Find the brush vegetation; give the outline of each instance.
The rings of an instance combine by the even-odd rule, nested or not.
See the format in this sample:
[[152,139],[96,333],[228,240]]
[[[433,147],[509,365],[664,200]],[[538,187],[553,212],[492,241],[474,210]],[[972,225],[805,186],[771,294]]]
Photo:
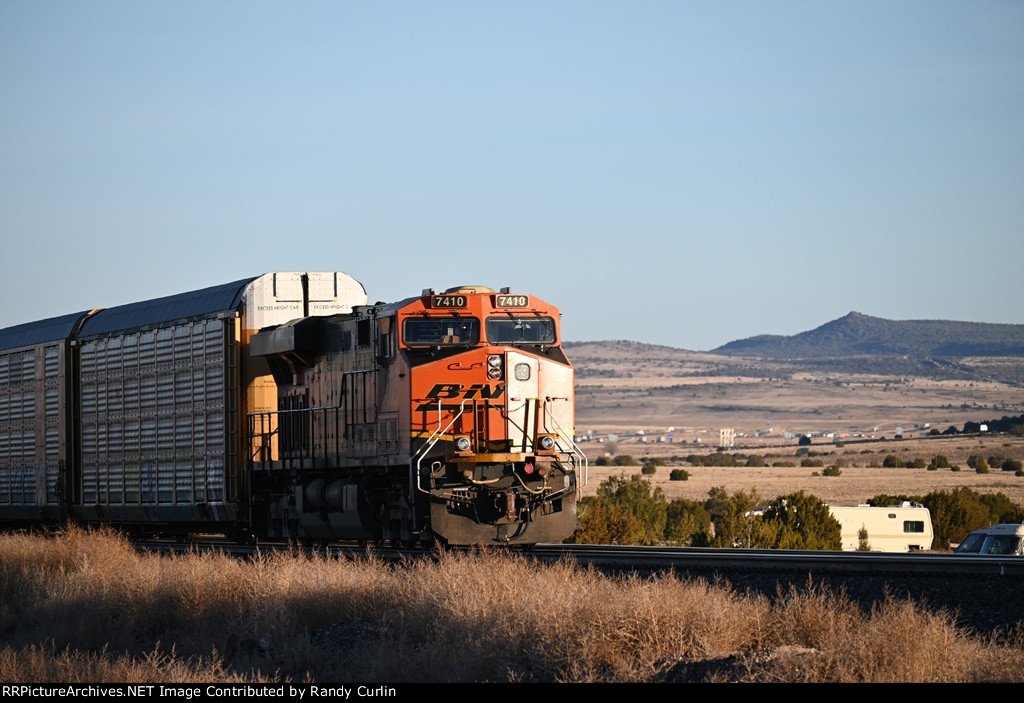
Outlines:
[[[724,487],[712,488],[703,502],[679,497],[669,502],[661,486],[654,486],[646,476],[621,474],[604,479],[597,488],[597,495],[582,498],[578,509],[580,528],[566,541],[579,544],[609,544],[840,550],[841,546],[841,527],[826,504],[815,496],[801,490],[766,501],[758,490],[728,493]],[[966,487],[951,491],[932,491],[924,495],[881,493],[868,500],[868,504],[876,506],[896,506],[906,501],[920,504],[929,509],[934,532],[933,549],[947,550],[974,531],[993,524],[1024,522],[1024,507],[1015,503],[1002,493],[981,494]],[[831,468],[834,475],[841,475],[841,459]]]
[[354,559],[286,553],[263,555],[247,562],[218,554],[157,555],[137,553],[125,539],[114,532],[71,529],[58,536],[0,535],[0,680],[7,682],[231,682],[248,681],[415,682],[639,682],[662,681],[960,682],[1024,681],[1024,637],[1015,631],[997,642],[966,633],[951,615],[906,600],[886,599],[865,611],[841,593],[815,587],[780,589],[774,598],[735,592],[728,584],[683,579],[675,575],[612,577],[573,564],[541,565],[505,552],[439,553],[435,557],[390,564],[369,556]]

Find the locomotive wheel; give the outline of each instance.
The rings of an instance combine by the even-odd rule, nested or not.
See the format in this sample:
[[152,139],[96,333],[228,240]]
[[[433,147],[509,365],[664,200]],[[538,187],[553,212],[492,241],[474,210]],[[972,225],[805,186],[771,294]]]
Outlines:
[[243,546],[247,546],[256,544],[256,537],[250,530],[243,528],[238,528],[225,531],[225,537],[233,541],[237,544]]

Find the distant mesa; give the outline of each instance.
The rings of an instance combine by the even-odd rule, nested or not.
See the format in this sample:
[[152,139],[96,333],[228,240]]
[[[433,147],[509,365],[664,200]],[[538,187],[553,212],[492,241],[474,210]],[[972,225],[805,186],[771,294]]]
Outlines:
[[775,359],[823,359],[854,356],[969,357],[1024,356],[1024,325],[984,323],[940,320],[913,320],[897,321],[874,317],[857,312],[852,312],[815,329],[790,336],[762,335],[730,342],[711,351],[717,354]]

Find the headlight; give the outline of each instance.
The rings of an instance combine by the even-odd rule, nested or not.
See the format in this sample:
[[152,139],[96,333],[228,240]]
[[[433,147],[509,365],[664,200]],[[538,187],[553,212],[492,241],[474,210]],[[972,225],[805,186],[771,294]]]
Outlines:
[[501,355],[488,355],[487,360],[487,375],[490,380],[499,380],[503,378],[503,360]]
[[455,447],[457,451],[469,451],[471,443],[469,438],[464,436],[456,437],[455,443]]
[[542,450],[550,450],[555,446],[555,441],[553,437],[548,435],[545,435],[540,437],[538,442],[539,446]]

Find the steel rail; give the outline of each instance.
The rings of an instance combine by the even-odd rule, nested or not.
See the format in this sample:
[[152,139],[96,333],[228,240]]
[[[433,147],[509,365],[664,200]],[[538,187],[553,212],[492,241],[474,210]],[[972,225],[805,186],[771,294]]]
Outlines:
[[[682,572],[801,572],[912,576],[919,575],[1024,577],[1024,558],[961,555],[935,552],[897,553],[754,549],[738,549],[608,545],[539,544],[527,549],[504,546],[450,549],[454,551],[472,552],[476,549],[499,549],[549,563],[566,560],[601,568],[642,571],[673,569]],[[409,558],[432,555],[428,550],[404,550],[369,546],[353,543],[334,543],[306,546],[281,541],[261,543],[257,545],[238,545],[223,539],[205,539],[201,541],[179,542],[168,540],[139,541],[135,543],[138,549],[164,552],[215,551],[243,556],[263,552],[305,551],[354,558],[372,553],[375,557]]]

